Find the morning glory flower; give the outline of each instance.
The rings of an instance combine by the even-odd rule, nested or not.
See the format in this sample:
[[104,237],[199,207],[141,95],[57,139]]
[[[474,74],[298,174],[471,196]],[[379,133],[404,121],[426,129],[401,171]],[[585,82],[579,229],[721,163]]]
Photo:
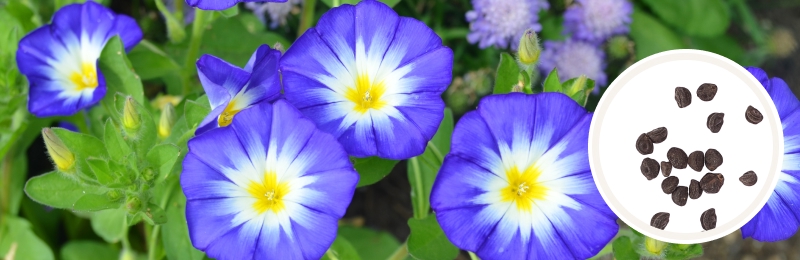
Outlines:
[[466,18],[470,25],[470,32],[467,37],[468,41],[473,44],[477,42],[480,48],[486,48],[493,46],[500,48],[509,48],[516,50],[519,44],[518,40],[527,29],[532,29],[538,33],[542,28],[538,21],[538,13],[549,8],[549,3],[545,0],[472,0],[474,10],[466,12]]
[[214,56],[205,54],[199,58],[196,64],[200,80],[208,97],[212,110],[199,125],[196,131],[198,135],[211,129],[230,125],[237,113],[261,102],[272,102],[280,96],[280,77],[278,73],[278,63],[281,55],[280,51],[272,49],[267,45],[261,45],[253,54],[244,69],[240,68]]
[[264,3],[259,3],[251,2],[245,3],[245,7],[251,10],[262,23],[266,25],[265,15],[269,15],[269,27],[274,29],[287,23],[287,17],[296,6],[302,3],[302,0],[288,0],[287,2],[279,3],[270,2]]
[[564,25],[567,32],[572,34],[572,38],[598,43],[604,41],[614,35],[628,33],[630,24],[632,20],[633,5],[628,0],[577,0],[564,12]]
[[444,105],[441,95],[451,81],[453,58],[452,52],[432,30],[418,20],[399,16],[388,6],[378,1],[366,0],[355,6],[347,4],[332,9],[321,17],[316,28],[310,28],[288,49],[281,61],[281,67],[285,97],[316,124],[321,130],[331,134],[340,141],[350,155],[358,157],[378,156],[390,159],[405,159],[421,154],[436,131],[443,117]]
[[557,68],[560,78],[564,81],[584,75],[596,82],[594,93],[599,93],[600,86],[605,86],[607,83],[607,76],[605,73],[605,53],[598,45],[585,42],[569,39],[565,41],[545,41],[544,48],[540,59],[539,68],[544,75],[548,75],[553,68]]
[[196,7],[203,10],[224,10],[234,6],[241,2],[285,2],[288,0],[186,0],[187,4],[192,7]]
[[186,219],[192,245],[214,259],[320,259],[336,238],[338,220],[342,217],[351,200],[359,177],[344,150],[333,137],[320,131],[296,109],[283,99],[274,104],[262,103],[240,113],[229,127],[213,129],[188,141],[189,151],[184,160],[180,183],[187,200]]
[[487,96],[480,102],[476,111],[468,112],[458,122],[453,133],[451,149],[436,178],[431,195],[431,205],[446,236],[459,248],[474,252],[482,259],[584,259],[594,256],[614,237],[618,230],[615,215],[604,202],[594,183],[588,160],[588,136],[592,114],[562,93],[544,93],[532,95],[511,92],[510,94]]
[[98,69],[97,61],[107,41],[114,36],[120,36],[127,51],[131,49],[142,39],[142,31],[131,17],[113,13],[110,9],[88,0],[85,4],[70,4],[60,9],[53,15],[52,22],[34,30],[21,39],[16,55],[17,65],[21,73],[26,76],[30,85],[28,103],[28,110],[37,117],[58,116],[68,116],[99,102],[107,91],[105,79],[102,72]]
[[747,67],[748,71],[759,80],[766,89],[775,104],[783,126],[784,138],[784,155],[783,168],[776,187],[770,198],[763,208],[746,224],[741,229],[743,238],[751,237],[757,241],[771,242],[788,239],[795,234],[800,226],[800,182],[800,111],[800,103],[787,84],[780,78],[769,78],[763,70],[753,67]]

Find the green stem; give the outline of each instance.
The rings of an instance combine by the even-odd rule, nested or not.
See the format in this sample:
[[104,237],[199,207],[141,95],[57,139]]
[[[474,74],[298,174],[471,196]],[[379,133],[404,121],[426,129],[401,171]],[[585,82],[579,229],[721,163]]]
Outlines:
[[406,241],[398,247],[394,253],[387,258],[387,260],[401,260],[405,259],[408,255],[407,241]]
[[419,219],[423,219],[427,217],[428,211],[427,209],[423,207],[425,200],[423,185],[419,160],[416,156],[407,160],[412,169],[415,187],[413,187],[414,198],[417,202],[415,205],[418,207],[413,210],[414,218]]
[[440,150],[431,142],[429,141],[427,145],[427,148],[430,148],[432,152],[438,161],[439,165],[443,164],[443,161],[444,157]]
[[194,75],[196,69],[195,64],[199,56],[199,51],[206,25],[213,12],[199,9],[195,9],[195,17],[192,26],[192,32],[187,53],[182,75],[183,90],[183,94],[186,95],[190,93],[191,89],[189,82],[192,75]]
[[[0,164],[0,174],[2,174],[2,183],[0,183],[2,189],[0,192],[1,197],[0,198],[0,214],[11,213],[7,212],[10,204],[10,182],[12,171],[12,163],[11,154],[2,159],[2,164]],[[5,218],[0,218],[0,227],[4,227],[3,223],[4,225]]]
[[159,241],[160,227],[160,225],[155,225],[152,229],[150,233],[150,239],[148,245],[148,260],[157,260],[156,255],[157,242]]
[[340,1],[341,0],[332,0],[332,7],[337,7],[341,4]]
[[314,22],[314,11],[317,0],[304,0],[303,3],[300,25],[298,29],[298,36],[303,34],[306,30],[312,26]]

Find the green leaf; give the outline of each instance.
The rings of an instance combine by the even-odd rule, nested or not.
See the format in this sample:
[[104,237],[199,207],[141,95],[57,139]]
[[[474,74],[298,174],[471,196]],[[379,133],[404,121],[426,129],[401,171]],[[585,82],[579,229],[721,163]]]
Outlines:
[[168,177],[174,166],[176,161],[180,155],[180,149],[176,146],[172,144],[162,144],[154,146],[147,154],[146,158],[148,162],[158,173],[156,180],[162,180]]
[[[711,38],[695,37],[691,38],[692,48],[708,51],[724,56],[742,65],[746,60],[747,51],[732,37],[728,35],[722,35],[720,36]],[[756,63],[751,65],[757,65]]]
[[181,67],[158,47],[152,43],[146,40],[143,40],[134,47],[128,55],[128,57],[136,72],[142,80],[155,79],[166,75],[173,71],[178,71]]
[[99,183],[106,186],[112,185],[115,181],[113,174],[109,167],[108,162],[104,160],[95,158],[88,158],[87,162]]
[[640,258],[639,254],[635,250],[632,243],[630,238],[626,236],[621,236],[614,240],[612,245],[613,249],[613,253],[616,260],[639,260]]
[[102,52],[98,63],[106,81],[106,85],[108,89],[107,93],[114,93],[121,92],[133,96],[134,100],[141,104],[145,102],[142,83],[138,75],[135,74],[132,66],[126,55],[126,51],[122,42],[118,36],[113,36],[106,44]]
[[510,54],[503,52],[500,57],[500,61],[497,69],[496,74],[494,89],[493,94],[502,94],[511,92],[514,86],[518,84],[519,80],[519,76],[520,70],[518,65],[516,61]]
[[411,230],[411,233],[408,239],[408,250],[410,255],[417,259],[455,259],[458,255],[459,249],[450,242],[436,220],[435,216],[429,216],[424,219],[409,219],[408,224]]
[[167,259],[174,260],[199,260],[203,258],[204,254],[192,246],[189,236],[187,223],[185,219],[186,198],[178,185],[177,178],[170,178],[174,181],[164,183],[163,185],[173,185],[170,196],[165,207],[165,211],[168,219],[177,221],[169,221],[162,225],[161,239],[163,242],[163,246],[166,250]]
[[186,38],[186,33],[183,22],[174,15],[168,9],[164,4],[162,0],[155,0],[155,3],[158,10],[164,18],[167,26],[168,37],[171,42],[176,44],[181,42]]
[[689,259],[697,257],[702,256],[704,252],[702,245],[700,244],[683,245],[677,244],[670,244],[665,251],[665,258],[668,260],[678,260]]
[[686,1],[674,0],[643,0],[642,2],[649,6],[651,10],[659,16],[664,21],[689,35],[696,36],[712,37],[721,35],[725,33],[730,23],[730,11],[726,4],[721,0]]
[[367,256],[371,259],[387,259],[400,245],[396,238],[387,232],[379,231],[363,228],[359,228],[348,226],[341,226],[338,231],[339,235],[347,239],[354,247],[360,256]]
[[145,221],[152,225],[154,224],[157,225],[163,224],[167,222],[167,217],[165,211],[159,206],[150,202],[143,211]]
[[[3,165],[0,162],[0,167],[11,167],[11,173],[9,185],[9,206],[8,213],[15,216],[18,215],[23,197],[23,192],[24,184],[28,174],[27,167],[28,162],[25,153],[21,153],[14,158],[10,166]],[[1,215],[4,212],[0,212]]]
[[105,124],[104,137],[105,147],[109,155],[112,160],[118,161],[122,160],[125,156],[129,155],[132,151],[126,143],[120,134],[121,129],[116,128],[113,123],[111,119],[108,119]]
[[444,112],[444,116],[436,133],[427,146],[425,152],[421,155],[410,159],[407,172],[412,191],[411,196],[414,213],[415,218],[425,218],[430,210],[429,199],[432,187],[438,172],[443,162],[445,155],[449,153],[451,141],[451,137],[454,127],[454,121],[452,111],[447,107]]
[[379,157],[357,158],[351,157],[351,161],[353,161],[353,165],[360,176],[357,188],[375,183],[379,181],[391,172],[394,167],[399,161],[380,158]]
[[114,260],[119,258],[120,251],[112,246],[94,241],[82,241],[78,240],[69,242],[61,248],[60,255],[62,260],[83,260],[87,259],[108,260]]
[[123,208],[119,208],[117,209],[109,209],[96,212],[91,215],[91,226],[95,233],[109,243],[117,243],[127,232],[128,227],[127,218],[127,211]]
[[322,260],[360,260],[360,257],[351,243],[341,236],[337,236],[330,248],[326,252],[324,256],[323,254]]
[[669,50],[686,48],[686,46],[677,34],[659,21],[638,8],[635,8],[632,17],[633,21],[631,25],[631,29],[630,34],[635,43],[636,55],[636,59],[642,59],[653,54]]
[[97,211],[111,209],[119,208],[122,204],[123,200],[111,201],[106,195],[102,194],[91,194],[87,193],[78,199],[75,203],[73,209],[83,211]]
[[211,109],[207,106],[202,105],[196,102],[191,100],[186,100],[184,108],[184,115],[186,122],[187,126],[191,129],[197,128],[199,123],[201,123],[204,118],[211,112]]
[[5,226],[0,227],[0,256],[4,257],[8,255],[10,250],[14,249],[14,259],[37,260],[53,260],[54,256],[52,251],[45,242],[36,235],[32,230],[31,224],[27,220],[14,216],[6,215],[1,217],[5,219]]
[[62,208],[71,209],[77,200],[87,193],[94,192],[98,192],[97,187],[80,185],[76,181],[65,176],[61,173],[55,172],[49,172],[29,179],[25,187],[26,194],[33,200],[41,204],[47,205],[56,208]]
[[226,18],[230,18],[235,16],[239,14],[239,10],[238,6],[234,5],[233,7],[223,10],[218,11],[219,14]]
[[544,81],[543,86],[543,91],[546,92],[560,92],[563,88],[559,78],[557,68],[554,68],[548,75]]

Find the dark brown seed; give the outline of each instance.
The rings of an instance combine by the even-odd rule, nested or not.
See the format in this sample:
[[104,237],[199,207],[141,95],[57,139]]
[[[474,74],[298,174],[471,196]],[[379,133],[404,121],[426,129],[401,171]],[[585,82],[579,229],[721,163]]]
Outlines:
[[693,179],[690,181],[689,192],[689,197],[692,199],[697,199],[701,196],[703,191],[702,190],[699,181]]
[[668,162],[664,161],[662,161],[660,165],[661,167],[661,172],[664,177],[669,177],[671,173],[672,168],[672,164]]
[[683,206],[686,204],[688,197],[688,187],[684,186],[679,186],[673,191],[671,196],[674,203],[679,206]]
[[675,99],[680,109],[690,105],[691,103],[691,99],[692,95],[690,91],[687,88],[683,87],[676,87],[675,92]]
[[705,83],[700,86],[697,91],[697,96],[700,100],[705,101],[711,101],[715,96],[717,92],[717,85],[709,83]]
[[669,222],[670,213],[663,212],[659,212],[654,215],[651,219],[650,225],[653,227],[663,230],[665,229]]
[[645,158],[642,162],[640,169],[643,175],[649,180],[656,178],[659,172],[659,164],[656,160],[649,158]]
[[724,119],[724,113],[714,113],[710,114],[707,120],[707,126],[713,134],[714,133],[718,133],[720,130],[724,122],[723,117]]
[[702,151],[695,151],[691,153],[690,153],[688,157],[688,166],[692,169],[698,172],[699,172],[703,169],[704,163],[704,155]]
[[665,194],[670,194],[678,187],[679,181],[678,177],[674,176],[670,176],[670,177],[665,178],[662,182],[661,186],[662,190]]
[[715,228],[716,227],[717,217],[715,213],[715,208],[711,208],[702,213],[700,221],[701,221],[701,225],[704,230],[710,230]]
[[757,124],[761,122],[763,119],[763,115],[760,113],[761,112],[752,106],[748,106],[747,111],[746,109],[745,117],[747,121],[753,124]]
[[682,169],[686,168],[688,161],[688,157],[685,152],[681,149],[676,147],[673,147],[668,150],[667,154],[667,158],[668,160],[674,168],[678,169]]
[[636,142],[636,148],[639,153],[643,155],[647,155],[652,153],[654,148],[653,143],[647,135],[643,133],[638,138]]
[[[746,186],[752,186],[757,183],[757,176],[753,171],[749,171],[745,173],[738,179]],[[663,188],[663,183],[662,186]]]
[[714,194],[720,190],[724,183],[724,175],[717,173],[708,173],[702,177],[700,181],[700,186],[705,193]]
[[666,140],[668,132],[666,127],[660,127],[651,131],[646,134],[650,139],[653,143],[660,143]]
[[723,162],[723,158],[721,154],[715,149],[708,149],[705,153],[704,157],[705,165],[708,170],[713,171],[717,169]]

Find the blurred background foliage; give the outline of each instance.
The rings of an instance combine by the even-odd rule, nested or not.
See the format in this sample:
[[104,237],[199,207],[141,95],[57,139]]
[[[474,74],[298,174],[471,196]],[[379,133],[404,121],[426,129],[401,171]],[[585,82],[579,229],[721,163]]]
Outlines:
[[[26,109],[27,87],[25,80],[18,72],[13,58],[17,43],[26,33],[48,22],[52,14],[60,7],[81,0],[0,0],[0,178],[0,255],[34,256],[20,259],[114,259],[120,256],[121,245],[103,241],[115,241],[113,235],[100,230],[120,229],[116,224],[90,220],[89,215],[42,206],[23,195],[22,188],[27,179],[53,170],[38,130],[65,120],[79,122],[86,119],[73,117],[35,118]],[[193,12],[180,0],[101,0],[116,12],[133,16],[144,31],[144,40],[128,54],[128,59],[143,83],[145,97],[151,101],[153,114],[166,102],[182,105],[176,110],[184,111],[182,100],[195,100],[202,89],[195,75],[194,63],[198,53],[212,54],[240,66],[245,64],[253,50],[264,43],[285,48],[334,4],[356,2],[352,0],[292,0],[276,17],[274,9],[245,4],[224,12]],[[800,0],[707,0],[689,1],[667,0],[632,0],[634,8],[629,34],[612,38],[602,46],[607,53],[606,72],[610,82],[626,68],[638,60],[659,52],[674,49],[700,49],[720,54],[744,66],[761,66],[773,77],[783,77],[797,94],[800,87],[800,58],[797,39],[800,34]],[[385,178],[372,185],[358,188],[339,233],[348,240],[335,242],[334,247],[352,249],[366,259],[382,259],[391,256],[413,229],[432,224],[413,219],[417,203],[408,197],[412,187],[405,175],[419,161],[399,162]],[[456,118],[475,107],[480,98],[492,93],[495,71],[502,53],[510,50],[491,47],[483,50],[465,40],[470,29],[464,13],[474,8],[469,0],[387,0],[399,14],[419,19],[432,28],[454,52],[453,81],[443,97]],[[741,239],[739,232],[703,245],[707,259],[739,258],[746,259],[800,259],[800,240],[796,237],[777,243],[764,243]],[[539,14],[541,41],[563,39],[563,13],[572,0],[550,0],[550,9]],[[143,224],[132,227],[126,235],[132,248],[139,252],[146,252],[148,231]],[[198,259],[204,256],[195,250],[165,254],[171,259]],[[179,200],[166,209],[169,217],[182,219],[182,207]],[[192,19],[210,20],[206,28],[193,28]],[[591,95],[586,108],[593,110],[601,95]],[[147,258],[141,253],[125,252],[124,257]],[[198,46],[192,46],[192,38],[201,37]],[[78,129],[87,130],[87,124],[77,124]],[[187,241],[170,241],[187,247]],[[467,255],[462,252],[457,258],[466,259]],[[440,239],[443,234],[431,234]],[[456,255],[451,250],[446,256]],[[10,237],[18,239],[11,244]]]

